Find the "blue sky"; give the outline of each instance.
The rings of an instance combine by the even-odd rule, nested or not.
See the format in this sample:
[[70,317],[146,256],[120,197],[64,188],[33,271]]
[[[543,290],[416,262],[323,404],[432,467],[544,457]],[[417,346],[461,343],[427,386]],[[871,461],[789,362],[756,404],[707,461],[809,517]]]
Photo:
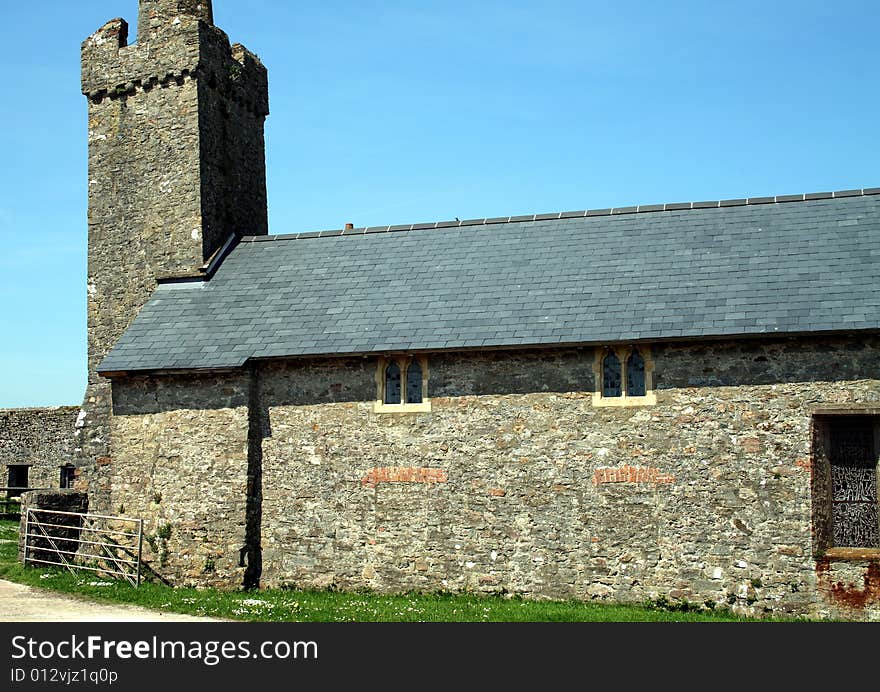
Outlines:
[[[266,130],[270,233],[339,228],[346,222],[373,225],[879,186],[880,100],[875,78],[880,62],[877,2],[705,2],[471,1],[423,2],[214,0],[215,23],[260,56],[269,69],[271,113]],[[112,16],[126,17],[135,36],[137,0],[43,0],[33,3],[4,2],[0,8],[0,42],[7,58],[0,108],[3,165],[0,169],[0,407],[80,403],[85,384],[86,162],[86,103],[79,91],[79,43]]]

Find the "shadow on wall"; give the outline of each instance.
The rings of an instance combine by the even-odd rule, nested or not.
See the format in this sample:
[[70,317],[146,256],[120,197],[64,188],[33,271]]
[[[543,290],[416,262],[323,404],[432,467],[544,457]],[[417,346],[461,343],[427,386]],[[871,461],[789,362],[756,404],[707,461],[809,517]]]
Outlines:
[[207,410],[248,407],[250,387],[248,371],[234,372],[216,372],[195,375],[191,374],[124,377],[113,380],[112,395],[113,416],[121,416],[154,414],[180,410]]
[[[261,404],[265,407],[368,402],[376,399],[377,359],[372,356],[255,362],[242,371],[219,373],[143,376],[115,379],[113,389],[113,415],[142,415],[182,409],[216,409],[248,406],[250,371],[260,372]],[[876,334],[850,337],[777,339],[653,344],[655,389],[740,386],[868,379],[880,379],[880,338]],[[503,350],[429,355],[429,396],[438,397],[525,394],[536,393],[593,392],[595,384],[593,347],[550,350]]]
[[850,381],[864,379],[880,379],[880,335],[863,333],[849,336],[801,337],[770,339],[743,339],[736,341],[709,341],[684,344],[659,344],[654,346],[653,351],[656,366],[654,379],[655,389],[715,386],[749,386],[794,383]]

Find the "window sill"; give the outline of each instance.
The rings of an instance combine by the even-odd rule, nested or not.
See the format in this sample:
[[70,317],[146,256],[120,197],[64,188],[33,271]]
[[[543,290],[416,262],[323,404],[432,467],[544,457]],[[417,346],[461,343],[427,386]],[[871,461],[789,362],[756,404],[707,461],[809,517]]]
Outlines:
[[431,403],[429,400],[416,404],[386,404],[380,401],[374,401],[373,413],[395,413],[399,414],[414,413],[425,413],[431,411]]
[[604,397],[599,393],[594,393],[592,399],[592,405],[595,407],[628,407],[651,406],[656,404],[656,396],[653,392],[643,396],[628,397],[624,395],[620,397]]
[[835,548],[829,548],[825,550],[822,557],[836,559],[851,559],[855,560],[872,559],[880,559],[880,549],[874,548],[852,548],[839,547]]

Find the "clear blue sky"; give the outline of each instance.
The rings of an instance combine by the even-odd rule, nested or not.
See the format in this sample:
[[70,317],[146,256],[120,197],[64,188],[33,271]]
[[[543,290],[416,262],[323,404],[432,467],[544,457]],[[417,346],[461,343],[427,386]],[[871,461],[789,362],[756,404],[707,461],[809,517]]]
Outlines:
[[[702,2],[468,1],[421,2],[214,0],[216,24],[261,56],[269,71],[271,112],[266,129],[270,233],[338,228],[346,222],[374,225],[865,187],[880,186],[880,98],[876,76],[880,63],[880,9],[875,1]],[[79,91],[79,43],[108,19],[123,15],[136,30],[137,0],[43,0],[26,4],[4,0],[0,9],[0,40],[6,59],[0,105],[3,164],[0,168],[0,407],[80,403],[85,383],[86,165],[86,103]]]

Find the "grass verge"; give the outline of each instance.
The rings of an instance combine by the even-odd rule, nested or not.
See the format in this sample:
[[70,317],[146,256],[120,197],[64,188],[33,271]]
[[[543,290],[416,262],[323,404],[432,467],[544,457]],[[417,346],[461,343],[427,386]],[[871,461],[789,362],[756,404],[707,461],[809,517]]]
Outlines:
[[586,603],[579,601],[532,601],[516,598],[438,593],[391,595],[283,590],[242,591],[210,589],[175,588],[156,583],[145,583],[136,589],[125,582],[106,579],[88,571],[75,574],[64,571],[23,566],[17,560],[18,524],[0,520],[0,578],[105,602],[135,605],[165,611],[246,621],[342,622],[347,621],[449,621],[460,622],[483,621],[632,622],[667,621],[745,621],[725,610],[700,611],[615,604]]

